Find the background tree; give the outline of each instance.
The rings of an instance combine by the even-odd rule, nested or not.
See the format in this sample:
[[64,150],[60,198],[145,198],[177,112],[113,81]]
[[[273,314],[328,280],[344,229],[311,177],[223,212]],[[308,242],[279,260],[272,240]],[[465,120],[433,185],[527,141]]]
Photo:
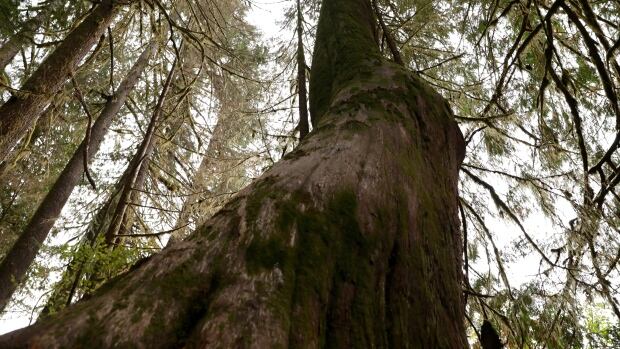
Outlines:
[[[196,136],[199,144],[204,137],[204,131],[200,130],[201,124],[192,119],[203,116],[201,112],[204,101],[196,101],[192,95],[205,92],[205,82],[210,79],[195,74],[202,70],[201,53],[196,47],[189,51],[185,50],[192,45],[184,45],[180,52],[190,52],[183,55],[183,68],[175,76],[173,92],[165,107],[165,120],[159,125],[155,139],[154,156],[149,162],[148,173],[142,176],[139,187],[132,186],[132,199],[124,215],[122,229],[117,235],[123,236],[124,242],[108,252],[96,238],[102,229],[108,230],[106,212],[115,210],[118,200],[117,196],[112,195],[95,216],[94,223],[87,231],[86,238],[81,238],[82,243],[74,247],[69,246],[43,253],[61,254],[68,262],[65,275],[45,307],[45,313],[55,310],[66,303],[68,299],[76,300],[70,293],[80,296],[91,293],[102,281],[121,272],[134,263],[139,256],[144,256],[158,246],[156,242],[163,233],[151,233],[151,228],[144,223],[150,223],[139,210],[144,207],[157,215],[164,215],[174,211],[174,206],[170,207],[170,198],[178,195],[182,198],[188,195],[179,192],[178,185],[192,185],[174,177],[182,171],[191,171],[192,159],[186,155],[198,152],[191,149],[194,145],[189,140]],[[252,155],[226,151],[224,155],[209,159],[217,167],[228,167],[237,172],[236,176],[245,177],[244,164]],[[220,173],[212,180],[217,186],[212,193],[221,206],[224,199],[234,193],[247,179],[235,180],[231,178],[222,179],[227,185],[216,184],[224,174]],[[249,55],[255,60],[254,52],[247,52],[247,37],[240,41],[231,36],[227,36],[227,55],[237,60],[243,59],[248,62]],[[142,27],[142,22],[135,20],[138,16],[130,10],[128,13],[123,15],[124,20],[117,25],[114,30],[115,41],[131,32],[132,25],[138,24]],[[130,96],[126,112],[138,119],[142,108],[152,108],[148,104],[143,107],[135,102],[143,99]],[[122,67],[123,61],[117,59],[114,64],[111,60],[104,60],[101,65],[104,76],[110,75],[107,71],[113,66]],[[38,284],[31,284],[41,276],[28,277],[30,284],[23,285],[22,291],[39,288]],[[45,270],[50,268],[49,264],[36,264],[31,270],[45,276]],[[252,123],[243,124],[238,120],[240,127],[235,132],[242,130],[248,134]],[[113,52],[112,45],[106,53],[107,44],[103,46],[103,58],[109,58]],[[235,97],[233,81],[229,79],[229,89],[230,99]],[[214,57],[224,57],[222,48],[209,53]],[[247,109],[238,115],[247,115],[246,120],[251,121],[251,110]],[[229,61],[227,70],[243,64]],[[188,114],[179,114],[175,111],[187,107]],[[84,203],[84,209],[91,210],[93,203]],[[149,87],[147,78],[146,100],[148,103]],[[117,161],[119,155],[112,154],[112,161]],[[229,165],[221,166],[222,156]],[[95,95],[105,96],[104,92],[94,91]],[[122,47],[117,44],[116,51],[123,52]],[[106,271],[104,273],[94,272],[93,268]],[[234,7],[230,7],[230,12],[239,11]],[[59,185],[66,185],[66,181],[60,180]],[[101,89],[106,90],[107,79]],[[171,167],[167,159],[174,159]],[[216,69],[220,69],[216,64],[210,62]],[[161,26],[156,20],[153,25]],[[105,183],[100,189],[106,190]],[[241,136],[236,136],[234,140],[239,140]],[[160,184],[165,187],[161,192]],[[192,115],[196,111],[201,115]],[[174,166],[180,163],[182,168]],[[164,192],[171,192],[163,197]],[[238,142],[235,147],[241,147]],[[90,169],[96,175],[96,170]],[[75,284],[76,289],[71,291]],[[245,27],[235,26],[240,29]]]

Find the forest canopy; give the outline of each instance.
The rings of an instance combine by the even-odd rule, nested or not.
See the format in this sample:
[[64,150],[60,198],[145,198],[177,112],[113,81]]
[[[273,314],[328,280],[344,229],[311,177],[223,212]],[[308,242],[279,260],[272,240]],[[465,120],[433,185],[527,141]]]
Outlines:
[[[288,0],[275,4],[258,1],[224,0],[20,1],[0,0],[0,330],[6,332],[35,323],[42,332],[53,319],[68,319],[64,308],[87,309],[149,270],[155,275],[155,259],[164,266],[174,248],[203,245],[209,260],[208,286],[192,283],[189,287],[209,302],[200,306],[200,318],[204,327],[177,334],[176,344],[188,344],[207,328],[207,316],[224,285],[260,282],[295,279],[293,285],[275,289],[293,299],[272,313],[300,314],[328,329],[315,342],[309,341],[311,329],[290,330],[289,346],[370,343],[358,341],[356,329],[395,338],[416,331],[415,313],[395,316],[407,330],[394,331],[396,320],[377,330],[365,320],[383,307],[396,315],[399,303],[360,311],[359,304],[376,302],[366,297],[344,316],[338,299],[357,296],[373,288],[364,283],[385,271],[385,303],[406,292],[422,292],[429,299],[463,308],[438,315],[457,319],[470,346],[486,349],[484,322],[490,323],[506,347],[593,348],[620,347],[620,149],[620,2],[613,0],[444,0]],[[401,242],[397,236],[390,251],[381,234],[394,220],[398,234],[450,236],[438,244],[431,239],[400,266]],[[189,297],[188,277],[177,270],[161,289]],[[331,319],[350,319],[352,338],[330,337]],[[425,278],[447,280],[416,291],[412,285]],[[387,127],[405,113],[417,121],[398,128]],[[155,307],[160,302],[157,292],[139,302]],[[323,309],[321,315],[298,310],[311,303]],[[373,201],[389,203],[387,212],[374,211]],[[388,183],[385,188],[367,179],[365,172]],[[319,296],[305,298],[302,281]],[[248,263],[241,266],[227,260],[231,254]],[[277,21],[277,32],[265,33],[271,21]],[[310,274],[325,261],[325,274]],[[211,257],[212,250],[221,249],[230,255]],[[348,172],[359,173],[359,182],[349,181]],[[408,343],[385,338],[390,347]],[[290,318],[283,327],[295,328],[297,322]],[[227,241],[228,236],[239,236],[239,244]],[[454,119],[461,133],[449,128]]]

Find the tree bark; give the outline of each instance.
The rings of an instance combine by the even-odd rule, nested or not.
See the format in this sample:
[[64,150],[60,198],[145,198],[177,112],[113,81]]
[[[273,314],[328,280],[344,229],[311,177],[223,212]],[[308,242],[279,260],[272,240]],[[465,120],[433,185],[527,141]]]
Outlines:
[[412,73],[382,58],[373,40],[374,20],[369,0],[324,0],[319,22],[310,87],[314,129],[297,148],[244,190],[186,240],[172,245],[106,285],[92,298],[71,307],[54,318],[1,337],[0,346],[93,347],[134,346],[139,348],[188,347],[230,348],[326,347],[343,348],[466,348],[461,287],[461,247],[457,203],[458,167],[464,156],[464,141],[446,101]]
[[147,46],[115,93],[107,102],[104,108],[91,129],[89,139],[84,139],[73,155],[71,159],[41,203],[27,226],[0,265],[0,310],[4,309],[13,294],[25,276],[28,269],[34,260],[41,246],[47,237],[61,211],[75,187],[79,182],[84,169],[84,153],[87,149],[88,160],[91,160],[98,151],[113,119],[123,105],[129,93],[138,81],[157,45],[153,42]]
[[77,66],[111,22],[116,12],[124,2],[116,0],[103,0],[65,39],[45,60],[23,85],[20,91],[15,93],[5,104],[0,107],[0,162],[5,161],[11,150],[34,124],[53,96],[70,76]]
[[309,133],[309,117],[307,104],[306,71],[306,64],[303,40],[303,16],[301,4],[301,0],[297,0],[297,37],[298,41],[297,46],[297,66],[298,70],[297,74],[298,96],[299,123],[300,141]]

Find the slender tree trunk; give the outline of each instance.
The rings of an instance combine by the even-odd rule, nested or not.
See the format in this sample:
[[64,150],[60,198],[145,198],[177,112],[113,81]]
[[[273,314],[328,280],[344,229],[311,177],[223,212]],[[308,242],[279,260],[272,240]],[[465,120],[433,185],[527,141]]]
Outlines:
[[139,77],[147,65],[149,58],[157,47],[154,42],[148,45],[114,95],[109,99],[101,113],[91,128],[90,136],[82,142],[34,214],[29,223],[0,265],[0,311],[4,308],[34,260],[41,246],[47,237],[56,220],[74,188],[79,182],[84,169],[85,151],[90,161],[98,151],[113,119],[124,103],[126,98],[137,82]]
[[[99,225],[97,229],[87,236],[96,240],[103,233],[103,244],[100,248],[109,251],[114,250],[119,244],[123,237],[129,233],[135,217],[132,211],[131,204],[139,202],[140,192],[143,188],[147,175],[149,162],[157,141],[155,135],[171,81],[175,71],[176,60],[172,66],[162,90],[160,94],[143,139],[121,179],[115,195],[111,199],[111,203],[105,209],[103,221],[105,225]],[[109,272],[105,272],[101,260],[94,260],[91,274],[85,276],[91,286],[90,290],[84,290],[87,296],[100,285],[115,275],[109,275]],[[74,280],[67,294],[65,306],[70,304],[83,274],[81,268],[76,271]]]
[[401,65],[404,65],[400,52],[396,44],[394,37],[385,23],[381,10],[376,0],[372,0],[372,4],[376,14],[378,22],[380,26],[393,58],[394,62],[395,62]]
[[154,141],[155,131],[159,121],[160,116],[163,112],[163,106],[175,69],[177,61],[175,60],[168,74],[161,93],[159,97],[145,135],[144,139],[140,145],[136,154],[136,165],[130,173],[128,178],[130,185],[125,185],[122,192],[111,223],[106,232],[105,239],[107,244],[112,245],[116,239],[116,236],[122,228],[122,225],[128,205],[130,202],[130,196],[133,189],[133,185],[136,181],[142,168],[147,166],[147,159],[152,152],[154,145]]
[[65,39],[45,60],[23,85],[20,91],[15,93],[5,104],[0,107],[0,162],[5,161],[11,150],[34,124],[53,96],[70,76],[79,63],[98,40],[103,31],[109,26],[116,12],[124,2],[116,0],[103,0]]
[[0,48],[0,72],[2,72],[27,42],[32,40],[36,30],[40,25],[43,19],[45,11],[41,10],[37,15],[26,22],[22,30],[14,35],[5,43]]
[[187,347],[232,348],[324,347],[345,348],[466,348],[461,287],[461,239],[459,230],[457,200],[458,167],[464,156],[464,141],[446,101],[412,73],[382,58],[373,39],[374,21],[370,0],[324,0],[319,22],[310,87],[314,129],[295,150],[240,193],[190,237],[135,266],[134,270],[113,281],[90,299],[75,305],[52,319],[1,337],[0,346],[93,347],[130,346],[142,348]]
[[[59,311],[73,302],[75,295],[79,291],[83,294],[87,294],[93,291],[90,285],[88,289],[83,289],[80,284],[85,277],[90,280],[89,284],[98,281],[106,279],[102,274],[96,276],[84,274],[85,265],[99,262],[92,259],[95,258],[86,251],[95,248],[100,236],[107,231],[110,224],[114,219],[113,215],[116,211],[116,207],[120,204],[120,197],[124,187],[129,186],[134,189],[133,193],[143,188],[147,174],[148,166],[140,166],[137,177],[134,183],[129,182],[132,173],[136,170],[136,166],[141,162],[136,154],[132,159],[116,184],[114,190],[106,202],[99,208],[85,234],[77,253],[78,258],[73,258],[69,263],[66,270],[63,274],[62,278],[54,288],[54,290],[41,312],[40,316],[45,317]],[[128,219],[121,217],[126,227]],[[136,198],[132,197],[131,201],[135,202]]]
[[303,40],[303,14],[300,0],[297,0],[297,35],[298,39],[297,52],[297,62],[298,72],[297,76],[298,94],[299,125],[300,140],[304,138],[309,132],[309,118],[307,105],[306,72],[306,64]]
[[231,139],[235,139],[242,133],[244,128],[235,126],[235,119],[239,116],[233,111],[246,108],[247,102],[244,97],[231,96],[230,91],[232,86],[223,75],[212,74],[212,82],[215,98],[219,101],[220,107],[218,113],[218,119],[213,129],[209,143],[200,164],[193,177],[191,189],[193,193],[189,195],[183,204],[180,214],[170,238],[169,245],[186,237],[189,232],[189,226],[192,216],[195,220],[194,223],[199,226],[211,217],[200,208],[205,206],[202,202],[211,193],[207,191],[207,182],[214,174],[214,167],[218,167],[218,160],[223,156],[231,156],[230,147]]
[[214,128],[214,130],[204,155],[193,179],[192,192],[187,198],[183,204],[179,217],[175,225],[175,231],[171,237],[172,241],[180,240],[186,236],[191,217],[194,216],[195,207],[205,195],[206,188],[204,185],[214,161],[216,159],[221,148],[221,141],[224,136],[223,132],[222,118],[220,117]]

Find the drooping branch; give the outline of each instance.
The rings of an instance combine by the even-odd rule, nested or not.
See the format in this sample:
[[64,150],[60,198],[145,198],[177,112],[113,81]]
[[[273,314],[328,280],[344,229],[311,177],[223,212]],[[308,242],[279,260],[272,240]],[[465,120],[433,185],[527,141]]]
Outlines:
[[[547,39],[547,47],[545,51],[545,72],[550,74],[555,84],[562,93],[569,107],[575,128],[578,146],[582,162],[582,171],[584,190],[584,205],[589,205],[593,199],[593,191],[590,184],[589,177],[589,163],[588,154],[584,137],[582,123],[582,119],[579,112],[579,106],[577,101],[570,92],[563,80],[556,73],[553,66],[553,55],[557,55],[554,44],[554,34],[551,19],[547,19],[545,23],[544,28]],[[563,75],[568,74],[563,71]],[[539,17],[542,17],[539,12]]]
[[475,182],[483,187],[488,191],[492,198],[495,204],[502,210],[507,213],[513,222],[519,227],[523,234],[526,239],[534,249],[550,267],[557,267],[558,265],[550,260],[546,255],[541,248],[533,239],[530,235],[525,229],[519,218],[512,211],[509,207],[499,196],[495,190],[495,188],[491,185],[465,168],[460,169],[466,174]]
[[88,167],[89,157],[89,153],[90,139],[91,139],[93,118],[85,101],[82,93],[77,82],[73,76],[71,80],[75,90],[75,95],[87,116],[88,121],[86,129],[86,133],[84,141],[85,146],[83,150],[83,160],[84,172],[92,188],[96,190],[97,187],[95,182],[91,175]]

